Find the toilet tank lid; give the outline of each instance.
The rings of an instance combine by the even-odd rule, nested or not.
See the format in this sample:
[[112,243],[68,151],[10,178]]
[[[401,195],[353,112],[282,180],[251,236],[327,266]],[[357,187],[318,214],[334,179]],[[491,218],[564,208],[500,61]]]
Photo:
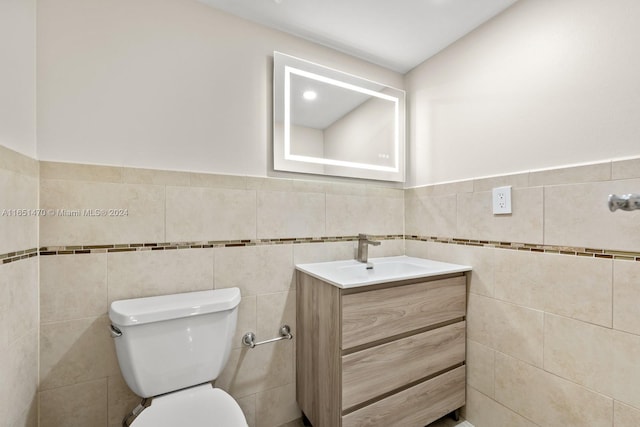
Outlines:
[[239,288],[221,289],[175,294],[115,301],[111,303],[109,314],[110,319],[115,326],[130,326],[192,316],[234,309],[240,302],[241,297]]

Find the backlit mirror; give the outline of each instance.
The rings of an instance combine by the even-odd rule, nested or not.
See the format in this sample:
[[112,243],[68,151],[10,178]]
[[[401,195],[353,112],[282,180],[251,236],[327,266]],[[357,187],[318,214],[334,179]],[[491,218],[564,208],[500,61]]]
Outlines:
[[281,53],[274,52],[274,170],[350,177],[390,181],[404,181],[405,136],[405,95],[403,91]]

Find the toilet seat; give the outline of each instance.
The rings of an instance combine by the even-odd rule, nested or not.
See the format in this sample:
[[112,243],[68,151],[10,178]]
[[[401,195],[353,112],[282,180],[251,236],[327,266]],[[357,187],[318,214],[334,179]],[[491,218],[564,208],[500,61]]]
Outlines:
[[237,403],[231,396],[221,389],[214,388],[209,384],[204,384],[153,398],[151,405],[143,410],[131,423],[131,427],[174,427],[178,426],[201,427],[247,427],[247,423],[242,411]]

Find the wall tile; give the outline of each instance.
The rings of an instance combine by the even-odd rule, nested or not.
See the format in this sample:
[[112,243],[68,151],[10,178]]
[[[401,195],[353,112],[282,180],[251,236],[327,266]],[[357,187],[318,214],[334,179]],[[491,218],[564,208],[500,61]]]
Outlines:
[[165,191],[163,186],[134,184],[120,184],[96,182],[53,180],[42,180],[40,195],[41,209],[50,209],[78,210],[87,209],[127,209],[127,216],[45,216],[40,218],[40,246],[83,245],[123,243],[164,242],[165,204]]
[[39,162],[37,160],[1,145],[0,146],[0,170],[13,172],[37,178],[39,173]]
[[611,399],[518,360],[496,352],[496,372],[495,395],[498,402],[539,425],[547,427],[585,427],[608,427],[612,425],[613,415],[613,403]]
[[613,379],[611,373],[613,365],[613,354],[614,338],[611,329],[606,328],[563,317],[545,314],[544,363],[545,370],[599,392],[609,396],[613,396]]
[[[11,209],[38,209],[38,178],[0,169],[0,220],[3,225],[0,229],[0,254],[37,247],[38,243],[37,229],[38,223],[38,217],[34,215],[20,216],[19,212],[11,213]],[[4,209],[9,210],[3,214]]]
[[213,255],[213,249],[181,249],[176,250],[125,252],[108,254],[108,267],[107,271],[108,285],[108,298],[109,304],[117,300],[213,289],[213,268],[214,264]]
[[234,247],[215,249],[215,288],[240,287],[243,297],[261,294],[287,291],[295,287],[295,279],[293,261],[293,252],[292,245],[264,245],[260,246]]
[[410,240],[405,240],[405,255],[410,256],[421,258],[429,259],[430,255],[429,251],[432,246],[427,242],[418,241]]
[[327,182],[325,188],[325,193],[335,195],[354,196],[367,196],[367,190],[365,185],[343,182]]
[[494,299],[478,295],[470,294],[467,297],[467,338],[475,341],[491,348],[495,348],[494,341],[494,310],[497,303]]
[[124,183],[137,184],[171,185],[176,186],[186,186],[190,185],[190,173],[184,172],[161,170],[148,169],[130,168],[123,168],[122,173],[122,180]]
[[640,425],[640,410],[631,407],[615,400],[614,405],[614,418],[613,427],[636,427]]
[[613,326],[615,329],[640,335],[640,310],[638,310],[638,301],[640,301],[640,263],[627,261],[613,261],[613,268]]
[[429,258],[435,260],[471,266],[469,285],[469,292],[487,296],[493,296],[494,292],[494,278],[495,254],[496,250],[492,248],[457,245],[429,242]]
[[102,378],[97,380],[40,392],[40,427],[88,427],[107,427],[107,378]]
[[636,159],[631,159],[612,162],[612,179],[615,180],[625,179],[640,178],[640,158],[634,158]]
[[464,181],[459,181],[440,184],[422,186],[408,189],[410,191],[409,195],[411,196],[422,197],[428,195],[439,195],[463,193],[470,193],[474,191],[474,180],[466,180]]
[[454,193],[450,195],[415,197],[407,197],[405,200],[405,233],[410,235],[427,236],[457,236],[457,197]]
[[107,316],[102,317],[43,324],[40,331],[40,390],[47,390],[106,377],[111,373],[119,372],[113,341],[109,333],[109,320]]
[[500,404],[471,387],[467,387],[465,418],[476,427],[536,427],[536,424]]
[[404,200],[404,191],[401,187],[401,184],[398,183],[398,187],[391,187],[383,186],[379,185],[365,184],[365,194],[370,197],[396,198],[397,199]]
[[541,367],[543,358],[543,312],[503,302],[471,293],[468,297],[467,320],[467,338],[474,341],[537,366]]
[[546,187],[544,205],[545,217],[544,230],[545,244],[552,245],[562,245],[593,248],[603,248],[636,251],[640,250],[640,235],[637,231],[637,216],[623,211],[610,212],[607,203],[609,194],[624,194],[633,192],[640,188],[640,179]]
[[40,258],[40,316],[41,322],[49,322],[99,316],[107,313],[107,253],[102,254],[92,254],[53,256],[44,256]]
[[254,393],[253,395],[249,395],[242,398],[236,399],[244,414],[246,420],[249,427],[256,427],[256,396]]
[[202,173],[190,173],[190,185],[193,187],[201,187],[222,188],[243,190],[247,189],[247,177],[234,175],[225,175]]
[[325,205],[325,193],[286,192],[266,191],[259,191],[257,195],[257,238],[308,237],[325,235],[326,212]]
[[120,374],[118,374],[109,376],[107,382],[108,394],[107,398],[108,402],[108,427],[121,427],[123,419],[140,403],[141,398],[135,395],[129,388]]
[[[378,246],[373,246],[369,245],[368,252],[368,258],[371,259],[373,258],[388,257],[405,255],[404,240],[396,239],[392,239],[388,240],[380,240],[381,244]],[[354,242],[354,249],[357,256],[357,242]]]
[[36,395],[38,387],[38,334],[37,329],[33,329],[11,344],[9,353],[5,362],[7,366],[6,375],[2,381],[2,388],[6,388],[6,394],[5,399],[6,411],[4,420],[9,420],[9,425],[17,425],[20,420],[29,420],[36,404]]
[[514,174],[477,179],[472,182],[474,183],[473,192],[492,191],[494,187],[510,186],[513,188],[521,188],[530,186],[529,181],[529,171],[524,173]]
[[232,343],[233,348],[243,348],[242,338],[246,332],[256,332],[257,324],[257,297],[255,296],[242,296],[238,311],[238,317],[236,329]]
[[613,380],[614,386],[613,397],[617,400],[640,409],[640,365],[638,362],[640,359],[640,336],[613,330],[614,343],[611,351],[613,354]]
[[264,391],[256,394],[256,427],[276,427],[301,417],[301,414],[296,402],[296,396],[295,383],[291,383],[284,386]]
[[326,193],[327,187],[327,183],[321,180],[317,181],[305,180],[301,180],[293,179],[292,182],[292,191],[298,192],[313,193]]
[[[0,387],[0,419],[7,420],[9,417],[8,413],[9,409],[9,391],[8,381],[10,373],[9,362],[9,356],[10,356],[6,340],[0,338],[0,378],[4,378],[2,387]],[[0,322],[3,322],[4,319],[2,310],[0,310]]]
[[488,347],[472,340],[467,340],[466,354],[467,376],[467,384],[484,394],[490,397],[494,396],[494,367],[495,351]]
[[588,258],[564,255],[535,253],[509,250],[496,250],[495,297],[521,305],[606,326],[611,326],[612,286],[612,260]]
[[224,370],[216,381],[216,386],[230,393],[236,399],[294,382],[293,371],[293,354],[295,346],[295,339],[291,341],[286,340],[277,342],[271,345],[258,346],[252,349],[246,347],[232,350],[229,360]]
[[355,235],[361,233],[377,235],[394,234],[402,234],[404,219],[404,202],[402,198],[396,197],[356,196],[330,194],[326,194],[326,233],[330,236]]
[[297,244],[293,245],[294,264],[312,263],[351,259],[355,259],[355,250],[357,243],[352,241],[344,242],[311,243],[307,244]]
[[533,187],[531,188],[517,188],[512,190],[512,207],[513,213],[509,215],[492,215],[492,195],[491,191],[465,194],[458,194],[457,204],[458,208],[457,215],[458,233],[457,237],[484,240],[504,241],[534,243],[543,243],[543,187]]
[[541,171],[530,172],[529,183],[530,186],[535,186],[580,183],[603,181],[607,181],[611,179],[611,162],[605,162],[596,164],[572,167],[560,168]]
[[256,239],[256,192],[252,190],[244,190],[192,187],[177,187],[167,186],[166,191],[166,240],[171,242],[246,239]]
[[123,171],[124,168],[120,167],[69,163],[45,161],[39,161],[40,177],[43,180],[60,180],[83,181],[118,183],[122,183]]
[[293,180],[291,179],[278,178],[264,177],[246,177],[246,188],[251,190],[262,191],[293,191]]
[[5,312],[0,317],[4,320],[0,333],[0,346],[3,341],[11,347],[14,342],[20,339],[38,327],[38,259],[34,257],[29,259],[0,266],[0,295],[5,298],[0,303],[0,312]]
[[266,339],[270,339],[278,336],[280,327],[285,324],[289,325],[294,336],[296,335],[296,291],[285,292],[269,294],[262,294],[257,296],[257,329],[256,331],[257,339],[261,341]]
[[20,414],[16,420],[9,424],[10,427],[38,427],[38,399],[36,395],[34,397],[26,409]]

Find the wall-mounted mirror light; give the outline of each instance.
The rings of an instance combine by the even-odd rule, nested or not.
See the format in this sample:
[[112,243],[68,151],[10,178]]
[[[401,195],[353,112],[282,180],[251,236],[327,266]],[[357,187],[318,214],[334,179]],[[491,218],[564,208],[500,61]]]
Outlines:
[[274,51],[274,148],[274,170],[404,182],[405,138],[405,95],[403,91]]

